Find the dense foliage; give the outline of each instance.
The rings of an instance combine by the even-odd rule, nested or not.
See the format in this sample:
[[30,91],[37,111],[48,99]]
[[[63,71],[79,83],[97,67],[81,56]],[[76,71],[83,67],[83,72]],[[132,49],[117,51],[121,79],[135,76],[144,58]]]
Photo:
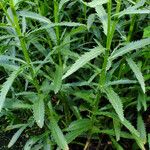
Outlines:
[[134,150],[139,149],[146,150],[150,144],[150,123],[148,110],[150,110],[150,96],[148,95],[150,88],[150,28],[149,24],[150,4],[150,0],[95,0],[91,1],[75,0],[0,0],[0,95],[0,102],[1,132],[9,132],[14,134],[7,146],[11,147],[24,136],[23,145],[24,150],[28,150],[41,149],[45,150],[58,149],[68,150],[77,148],[86,150],[93,146],[95,149],[130,149]]

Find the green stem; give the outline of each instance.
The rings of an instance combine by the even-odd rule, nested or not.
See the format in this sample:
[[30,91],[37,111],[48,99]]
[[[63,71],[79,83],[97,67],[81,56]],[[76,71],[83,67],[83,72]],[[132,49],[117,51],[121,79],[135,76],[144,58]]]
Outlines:
[[[57,0],[54,0],[54,19],[55,23],[59,23],[59,8]],[[56,26],[55,28],[57,40],[57,45],[61,44],[60,43],[60,35],[59,26]],[[58,53],[59,65],[63,66],[62,65],[62,62],[60,49],[58,47]]]
[[110,37],[111,25],[111,12],[112,4],[112,0],[109,0],[107,4],[108,18],[108,22],[107,35],[107,40],[106,47],[109,51],[110,48],[109,45],[110,41]]
[[10,6],[13,14],[14,20],[15,29],[18,35],[18,36],[20,43],[24,56],[25,59],[30,69],[33,82],[33,83],[35,86],[38,92],[39,94],[40,92],[40,87],[39,87],[37,79],[35,77],[34,69],[32,67],[31,62],[28,51],[27,49],[25,40],[22,34],[21,29],[19,23],[18,17],[14,6],[13,0],[10,1]]
[[1,1],[0,4],[0,8],[1,6],[3,10],[6,15],[6,16],[12,25],[14,27],[15,27],[14,23],[10,17],[2,3]]
[[[59,11],[58,4],[57,0],[54,0],[54,19],[55,23],[59,23],[59,12],[58,14]],[[57,26],[55,27],[57,40],[57,45],[59,45],[60,41],[59,28],[59,26]]]
[[[131,21],[129,31],[127,38],[127,42],[130,42],[131,41],[134,28],[136,19],[136,15],[133,15]],[[136,0],[137,3],[139,0]]]
[[[110,39],[108,45],[109,50],[110,49],[112,42],[113,36],[116,29],[116,26],[118,22],[118,16],[115,16],[114,19],[112,26],[111,32],[110,35]],[[117,15],[120,11],[121,5],[121,0],[117,0],[116,13]]]
[[134,27],[136,19],[136,15],[133,15],[132,17],[130,26],[128,35],[127,40],[127,42],[131,42],[129,41],[131,40]]
[[84,5],[84,19],[87,20],[87,14],[86,16],[87,11],[87,7],[88,6]]
[[[93,112],[98,110],[99,101],[101,97],[101,93],[103,92],[99,91],[99,87],[101,91],[101,89],[102,89],[106,81],[106,71],[109,54],[110,48],[109,42],[110,44],[110,40],[111,24],[111,14],[112,2],[113,1],[109,0],[107,4],[108,18],[108,23],[107,36],[106,49],[105,53],[104,60],[101,72],[101,74],[99,82],[99,86],[97,92],[97,96],[93,105],[92,113]],[[95,115],[93,113],[92,116],[92,121],[94,124],[96,117],[95,119]]]
[[107,36],[106,51],[105,50],[104,62],[102,68],[100,80],[99,85],[100,83],[100,87],[103,87],[106,81],[106,71],[108,58],[109,56],[110,46],[109,42],[110,44],[110,40],[111,26],[111,12],[112,4],[112,0],[109,0],[107,4],[108,18],[108,23]]

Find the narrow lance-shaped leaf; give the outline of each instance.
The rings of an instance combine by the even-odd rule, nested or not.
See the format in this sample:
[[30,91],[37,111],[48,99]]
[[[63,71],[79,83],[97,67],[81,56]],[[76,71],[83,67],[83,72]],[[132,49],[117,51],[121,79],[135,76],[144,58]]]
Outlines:
[[124,120],[123,121],[119,120],[119,119],[116,115],[116,114],[108,112],[97,112],[97,115],[103,115],[111,118],[117,120],[115,121],[120,121],[132,134],[139,138],[140,136],[139,132],[135,129],[135,128],[128,120],[124,118]]
[[48,132],[44,132],[43,134],[33,136],[27,140],[27,141],[24,146],[23,150],[32,150],[35,148],[31,148],[35,146],[34,145],[39,141],[44,138],[48,135]]
[[93,8],[99,5],[100,5],[104,4],[108,2],[108,0],[94,0],[88,3],[83,1],[84,0],[80,0],[82,3],[88,6]]
[[144,93],[139,91],[138,97],[137,102],[138,100],[137,106],[137,110],[140,111],[143,106],[145,112],[147,109],[147,101],[146,94],[144,94]]
[[57,66],[56,69],[54,80],[54,84],[53,85],[55,94],[58,93],[59,89],[60,90],[62,82],[62,66]]
[[13,38],[16,36],[12,35],[1,35],[0,37],[0,41]]
[[101,5],[99,5],[95,7],[95,9],[99,18],[100,18],[101,23],[102,21],[103,27],[103,28],[105,35],[107,35],[108,21],[108,17],[106,12],[103,6]]
[[65,3],[69,2],[71,0],[61,0],[59,4],[59,10],[61,10],[61,9]]
[[150,12],[147,8],[147,11],[146,9],[142,10],[144,9],[140,10],[142,9],[137,9],[142,6],[143,6],[146,1],[147,0],[141,0],[133,6],[129,7],[126,9],[122,11],[117,14],[114,15],[119,15],[119,17],[120,17],[127,14],[136,14],[149,13]]
[[120,150],[124,150],[122,146],[112,137],[110,137],[113,145],[115,149]]
[[13,136],[8,145],[8,148],[12,147],[16,142],[20,136],[27,126],[26,124],[25,126],[21,127]]
[[79,130],[83,129],[81,130],[87,130],[83,127],[85,127],[85,123],[86,125],[91,127],[92,125],[92,124],[91,120],[87,119],[81,119],[73,122],[72,122],[66,130],[67,131]]
[[138,113],[137,122],[137,130],[139,131],[141,139],[143,140],[143,143],[146,143],[147,138],[146,137],[146,131],[144,122],[141,115],[139,114]]
[[29,11],[18,11],[18,14],[23,17],[29,18],[40,21],[41,22],[48,23],[49,24],[52,22],[50,20],[45,17],[33,12]]
[[116,59],[116,58],[121,56],[125,54],[134,50],[136,50],[144,47],[150,44],[150,38],[145,38],[147,39],[143,39],[138,41],[132,42],[128,44],[127,44],[123,47],[119,49],[114,51],[111,55],[109,59],[112,60]]
[[67,144],[67,142],[60,128],[57,123],[57,122],[54,117],[54,114],[51,103],[49,101],[48,107],[49,105],[50,113],[50,127],[52,134],[53,137],[60,148],[64,150],[69,150],[69,148]]
[[20,68],[18,69],[13,72],[12,73],[7,80],[2,86],[1,92],[0,95],[0,113],[2,109],[5,101],[6,97],[7,94],[15,79],[22,70],[22,68]]
[[87,22],[87,29],[89,30],[91,27],[95,19],[95,14],[90,14],[92,15],[89,15]]
[[115,93],[111,87],[107,87],[106,86],[105,91],[110,102],[118,115],[118,116],[122,122],[124,119],[123,108],[121,100],[117,94]]
[[62,22],[58,23],[51,23],[47,25],[43,25],[43,26],[32,31],[27,35],[29,36],[31,34],[44,30],[46,30],[52,28],[56,26],[63,26],[72,27],[76,27],[80,26],[87,27],[83,24],[74,22]]
[[135,80],[123,79],[119,79],[121,80],[111,81],[110,81],[105,85],[110,86],[114,85],[127,84],[134,84],[138,82]]
[[121,128],[120,122],[114,119],[113,120],[114,129],[115,133],[117,142],[118,141],[120,140]]
[[[139,133],[129,121],[124,118],[124,119],[122,122],[120,119],[120,121],[132,134],[132,138],[134,138],[139,146],[142,150],[145,150],[143,141],[141,140],[140,135]],[[109,117],[118,121],[119,121],[118,117],[113,113],[107,112],[99,112],[96,114],[101,115],[103,115]]]
[[34,102],[33,107],[33,112],[35,120],[37,124],[40,128],[42,128],[44,124],[44,116],[45,112],[44,101],[44,95],[39,95],[36,101]]
[[126,10],[122,12],[121,12],[118,14],[120,18],[121,17],[124,15],[125,15],[129,14],[127,15],[131,14],[129,15],[134,14],[150,14],[150,10],[146,9],[140,9],[136,10]]
[[[66,138],[68,143],[72,142],[74,139],[83,133],[84,133],[92,128],[92,124],[91,120],[87,119],[82,119],[72,122],[66,130],[67,131],[69,131],[68,135],[67,133],[66,136],[65,135]],[[86,124],[86,129],[85,127]]]
[[90,50],[90,52],[87,52],[80,57],[79,57],[78,61],[77,59],[76,61],[66,73],[62,78],[63,79],[64,79],[72,74],[82,67],[91,60],[95,58],[101,54],[104,50],[104,48],[98,47],[95,48]]
[[133,60],[131,59],[133,58],[128,58],[126,59],[130,67],[134,73],[136,77],[139,82],[144,93],[145,93],[145,87],[144,78],[140,70]]
[[128,120],[124,119],[125,120],[120,122],[134,135],[138,138],[140,137],[140,134],[139,133],[135,128]]

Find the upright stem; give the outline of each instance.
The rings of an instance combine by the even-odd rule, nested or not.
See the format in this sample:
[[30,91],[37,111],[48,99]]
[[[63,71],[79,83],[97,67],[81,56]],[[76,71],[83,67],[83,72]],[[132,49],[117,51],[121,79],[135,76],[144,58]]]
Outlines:
[[38,92],[39,94],[40,92],[38,82],[36,78],[35,79],[34,69],[32,67],[31,62],[28,51],[27,49],[25,40],[22,34],[21,29],[20,27],[18,18],[15,8],[13,1],[13,0],[10,1],[10,6],[13,14],[14,20],[15,29],[17,33],[20,43],[24,56],[25,59],[30,69],[33,82],[33,85],[34,83],[36,89]]
[[[132,37],[132,34],[134,29],[136,18],[136,17],[135,13],[132,17],[130,26],[129,31],[127,38],[127,42],[130,42]],[[136,0],[137,3],[139,0]]]
[[[54,0],[54,19],[55,23],[59,23],[59,8],[57,0]],[[60,35],[59,26],[56,26],[55,28],[57,40],[57,45],[61,44],[60,43]],[[58,49],[58,53],[59,65],[63,66],[62,65],[62,63],[60,49]]]
[[[102,93],[101,89],[103,89],[103,87],[106,81],[106,73],[107,63],[109,55],[110,48],[109,45],[110,38],[109,38],[111,30],[111,12],[112,4],[112,0],[109,0],[107,4],[108,18],[108,23],[107,36],[106,51],[105,50],[104,62],[102,68],[99,82],[99,86],[97,91],[97,95],[95,100],[93,104],[93,108],[92,112],[96,111],[97,110],[98,110],[99,101],[101,97],[101,93]],[[95,117],[94,113],[91,118],[92,118],[92,119],[94,123]]]
[[1,1],[0,4],[0,8],[1,6],[3,10],[6,15],[6,16],[12,25],[14,27],[15,27],[14,23],[10,17],[2,3]]
[[86,16],[87,11],[87,7],[88,6],[84,5],[84,18],[86,21],[87,18],[87,14]]
[[[118,22],[118,16],[115,16],[114,19],[112,26],[112,27],[110,35],[110,39],[108,45],[109,49],[110,49],[113,37],[114,33],[116,29],[116,26]],[[121,5],[121,0],[117,0],[116,13],[117,15],[120,11]]]
[[105,83],[106,79],[106,71],[108,58],[109,56],[110,46],[109,42],[110,44],[110,40],[111,26],[111,12],[112,4],[112,0],[109,0],[107,4],[108,18],[108,23],[107,36],[106,51],[105,50],[104,62],[102,68],[100,80],[100,83],[99,83],[101,87],[103,87]]
[[[54,19],[55,23],[59,23],[59,12],[58,14],[59,11],[58,4],[57,0],[54,0]],[[60,41],[59,28],[59,26],[57,26],[55,27],[57,40],[57,45],[59,45]]]
[[136,15],[133,15],[132,17],[130,26],[129,31],[127,38],[127,42],[131,42],[129,41],[131,40],[134,27],[136,18]]
[[109,46],[110,40],[111,26],[111,12],[112,4],[112,0],[109,0],[107,4],[108,18],[108,23],[107,36],[107,40],[106,47],[109,51],[110,47]]

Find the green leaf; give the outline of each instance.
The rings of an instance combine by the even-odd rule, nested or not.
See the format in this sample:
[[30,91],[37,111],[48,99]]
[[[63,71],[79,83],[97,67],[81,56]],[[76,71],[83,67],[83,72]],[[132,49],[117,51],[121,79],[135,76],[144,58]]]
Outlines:
[[[115,136],[114,130],[110,129],[108,130],[99,130],[98,134],[99,133],[102,133],[110,135]],[[131,134],[130,134],[126,132],[124,132],[122,131],[120,135],[122,138],[130,139],[134,139]]]
[[62,71],[62,66],[57,66],[56,69],[56,71],[54,75],[54,84],[53,85],[55,94],[57,94],[61,87],[62,83],[62,76],[63,72]]
[[86,123],[86,127],[90,128],[91,126],[92,128],[92,124],[91,120],[87,119],[82,119],[72,122],[66,130],[67,131],[71,131],[76,130],[80,131],[78,130],[84,129],[85,131],[85,125]]
[[87,52],[80,57],[79,57],[78,61],[77,59],[76,61],[66,73],[67,74],[63,75],[62,79],[64,79],[72,74],[82,67],[91,60],[95,58],[101,54],[104,50],[104,48],[98,47],[95,48],[90,50],[90,52]]
[[2,86],[1,92],[0,95],[0,113],[2,109],[6,98],[6,96],[13,83],[15,79],[22,70],[22,68],[20,68],[18,69],[13,72],[12,73],[7,80]]
[[120,140],[121,128],[120,122],[114,119],[113,118],[114,131],[115,129],[116,140],[119,141]]
[[141,138],[137,137],[134,135],[132,135],[136,141],[137,144],[141,150],[146,150],[144,146],[144,144]]
[[127,61],[130,67],[134,73],[136,77],[139,82],[144,93],[145,93],[145,87],[144,78],[140,70],[133,60],[131,59],[133,58],[126,58]]
[[52,116],[51,121],[51,129],[52,135],[56,142],[59,146],[61,149],[65,150],[69,150],[66,139],[65,138],[63,134],[56,121]]
[[119,79],[121,80],[111,81],[107,82],[106,85],[107,86],[115,85],[126,84],[133,84],[138,82],[135,80],[123,79]]
[[[124,121],[121,121],[116,114],[108,112],[99,112],[101,111],[95,113],[98,115],[103,115],[111,118],[121,122],[131,133],[132,134],[131,139],[133,137],[136,141],[139,146],[142,150],[145,150],[143,142],[140,137],[140,134],[139,133],[129,121],[124,118]],[[124,138],[127,138],[126,134]]]
[[37,124],[40,128],[42,128],[44,124],[44,117],[45,113],[44,100],[44,95],[39,95],[36,101],[34,102],[33,106],[33,110],[34,118]]
[[95,14],[92,14],[88,16],[87,23],[87,29],[89,30],[91,27],[95,19]]
[[107,35],[108,21],[108,16],[103,6],[101,5],[99,5],[95,7],[95,9],[99,18],[100,18],[101,23],[102,21],[103,27],[103,28],[105,35]]
[[148,27],[144,28],[144,31],[143,38],[149,38],[150,36],[150,26],[146,26]]
[[35,144],[40,140],[46,136],[47,132],[44,132],[42,135],[34,136],[28,139],[26,143],[25,142],[24,150],[31,150],[33,145]]
[[100,5],[104,4],[108,2],[108,0],[93,0],[93,1],[88,3],[83,1],[84,0],[80,0],[82,3],[88,6],[93,8],[99,5]]
[[140,137],[140,134],[139,133],[135,128],[128,120],[124,119],[125,120],[120,122],[134,135],[138,138]]
[[124,118],[124,121],[121,121],[116,114],[108,112],[96,112],[97,115],[103,115],[109,117],[113,119],[121,122],[130,132],[138,138],[140,138],[140,134],[139,133],[134,127],[128,120]]
[[8,148],[12,147],[16,142],[20,136],[27,126],[26,125],[22,127],[21,127],[13,136],[8,145]]
[[13,35],[4,35],[0,36],[0,41],[13,38],[16,36]]
[[80,26],[87,27],[83,24],[74,22],[67,22],[53,23],[51,21],[51,23],[47,25],[43,25],[43,26],[37,29],[33,30],[30,32],[29,32],[28,36],[32,34],[43,30],[52,28],[56,26],[63,26],[72,27],[76,27]]
[[3,61],[8,60],[6,61],[11,60],[12,60],[25,64],[27,63],[23,60],[19,58],[11,56],[5,55],[0,55],[0,64],[2,60]]
[[[84,133],[92,128],[92,124],[91,120],[87,119],[82,119],[72,122],[66,130],[67,131],[70,133],[67,133],[65,137],[66,137],[68,143],[72,142],[74,139],[83,133]],[[86,124],[86,129],[85,127]]]
[[150,10],[146,9],[137,9],[140,7],[144,5],[146,1],[147,0],[141,0],[133,6],[131,6],[126,9],[122,11],[117,14],[114,15],[119,15],[119,17],[120,17],[127,14],[141,14],[150,13]]
[[51,114],[50,119],[50,127],[52,135],[59,147],[64,150],[69,150],[69,148],[67,144],[67,142],[63,134],[63,133],[57,123],[54,117],[54,114],[51,103],[49,101],[48,107],[49,105],[50,112],[50,116]]
[[61,9],[65,3],[69,2],[71,0],[61,0],[59,4],[59,10],[61,10]]
[[147,104],[146,95],[142,92],[139,91],[138,98],[137,110],[140,111],[143,106],[145,112],[147,109]]
[[95,96],[92,91],[84,90],[79,90],[78,92],[78,90],[74,92],[71,93],[74,95],[78,98],[78,97],[90,103],[91,104],[93,104],[93,100],[95,97]]
[[36,40],[37,41],[32,41],[32,44],[36,47],[39,52],[45,56],[47,56],[47,54],[48,54],[46,50],[42,45],[43,44],[41,44]]
[[129,15],[134,14],[149,14],[150,12],[150,10],[146,9],[140,9],[136,10],[127,10],[123,11],[116,15],[119,15],[119,18],[123,16],[123,15],[127,15],[128,13],[128,15],[131,14]]
[[121,100],[117,94],[118,93],[115,93],[111,87],[106,87],[105,90],[105,92],[110,102],[118,115],[118,116],[122,122],[124,119],[123,108]]
[[21,110],[26,109],[31,109],[32,107],[32,105],[24,102],[20,100],[16,99],[11,99],[13,98],[9,99],[7,97],[4,104],[4,108],[15,109],[23,109]]
[[117,50],[116,50],[111,54],[110,59],[111,60],[117,59],[116,58],[121,56],[125,54],[134,50],[136,50],[144,47],[150,44],[150,38],[145,38],[147,39],[143,39],[138,41],[132,42],[128,44],[127,44],[123,47]]
[[122,146],[112,137],[111,136],[111,140],[113,144],[113,147],[117,150],[124,150]]
[[33,12],[29,11],[18,11],[18,15],[22,16],[23,17],[29,18],[40,21],[41,22],[48,23],[49,24],[52,22],[50,20],[45,17]]
[[146,135],[146,131],[144,122],[141,115],[139,114],[138,113],[137,122],[137,130],[139,131],[141,139],[142,139],[144,144],[145,144],[147,140]]

